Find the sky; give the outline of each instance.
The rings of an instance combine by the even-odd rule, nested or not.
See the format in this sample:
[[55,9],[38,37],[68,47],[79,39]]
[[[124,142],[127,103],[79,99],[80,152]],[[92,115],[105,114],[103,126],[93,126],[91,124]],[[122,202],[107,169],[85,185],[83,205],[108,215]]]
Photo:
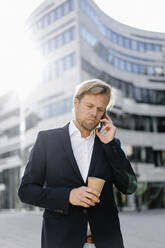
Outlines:
[[[24,32],[24,24],[27,18],[31,13],[43,0],[1,0],[0,3],[0,95],[2,95],[9,90],[13,88],[19,89],[20,93],[24,91],[25,93],[25,88],[30,86],[29,81],[32,86],[31,76],[35,80],[34,70],[31,70],[37,65],[42,66],[42,58],[34,53],[29,56],[29,51],[26,46],[27,38]],[[159,32],[165,32],[165,1],[163,0],[95,0],[98,6],[107,14],[116,20],[133,27]],[[32,57],[36,59],[31,60]]]

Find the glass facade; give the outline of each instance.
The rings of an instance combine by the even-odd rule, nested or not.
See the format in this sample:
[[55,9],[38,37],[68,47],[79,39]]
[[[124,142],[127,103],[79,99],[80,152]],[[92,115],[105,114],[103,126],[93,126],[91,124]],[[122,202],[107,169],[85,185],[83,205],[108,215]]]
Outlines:
[[35,15],[38,16],[46,11],[52,7],[53,7],[54,3],[52,3],[46,6]]
[[116,44],[125,48],[142,52],[152,51],[159,52],[163,49],[162,48],[161,44],[157,44],[153,43],[143,42],[133,39],[131,39],[127,37],[117,33],[112,30],[104,24],[101,21],[98,14],[96,12],[86,0],[79,0],[81,10],[96,24],[99,30],[107,39]]
[[143,163],[148,163],[155,164],[156,167],[163,167],[163,166],[165,163],[164,157],[165,151],[155,150],[152,149],[152,147],[136,146],[132,146],[132,155],[128,156],[129,159],[134,162]]
[[86,72],[93,77],[96,77],[106,81],[107,82],[112,86],[121,90],[124,97],[131,98],[137,102],[138,103],[144,103],[158,105],[165,105],[165,91],[163,90],[157,90],[145,88],[142,88],[134,86],[131,82],[127,82],[123,80],[119,79],[113,77],[107,73],[103,71],[101,71],[97,68],[92,65],[84,59],[82,59],[82,69]]
[[68,0],[66,1],[48,13],[42,16],[32,28],[34,32],[38,31],[39,30],[44,29],[51,24],[57,21],[61,18],[65,16],[71,12],[74,8],[73,4],[74,2],[74,0]]
[[40,40],[46,39],[44,38],[53,34],[66,27],[70,24],[75,22],[75,18],[73,18],[71,19],[70,20],[66,22],[54,29],[50,31],[45,33],[45,34],[41,36]]
[[0,137],[5,136],[7,136],[7,138],[10,138],[18,136],[20,133],[20,126],[18,125],[11,127],[4,130],[3,131],[0,135]]
[[26,131],[36,126],[37,126],[37,125],[40,120],[39,116],[35,113],[30,113],[25,119],[25,129]]
[[68,97],[70,98],[66,98],[58,101],[54,103],[52,103],[40,108],[38,111],[38,114],[41,119],[42,120],[43,120],[59,116],[72,111],[73,105],[72,98]]
[[1,173],[1,179],[6,187],[4,191],[3,193],[2,191],[1,199],[3,199],[3,203],[2,201],[0,204],[1,209],[9,209],[13,208],[13,209],[18,207],[19,202],[18,197],[18,193],[19,179],[20,167],[15,167],[17,168],[13,168],[5,170]]
[[42,44],[41,48],[42,46],[42,51],[43,55],[46,55],[57,49],[74,40],[75,38],[75,27],[71,27],[60,34],[49,40],[43,44]]
[[[135,62],[127,60],[115,55],[116,54],[113,53],[117,51],[114,49],[113,50],[108,47],[106,47],[90,32],[88,30],[85,26],[81,24],[80,27],[80,34],[83,39],[84,40],[91,46],[92,46],[94,50],[100,58],[101,58],[106,62],[110,64],[116,68],[120,70],[127,71],[125,72],[140,74],[152,76],[164,76],[163,70],[162,66],[159,66],[160,70],[157,70],[158,66],[154,66]],[[123,55],[129,57],[131,57],[130,55],[127,55],[123,53],[117,52]],[[132,60],[133,59],[137,59],[137,57],[132,56]],[[138,58],[139,61],[140,60],[144,61],[144,59]]]
[[16,109],[15,109],[4,114],[0,116],[0,121],[3,121],[13,117],[18,117],[20,113],[20,109],[18,108]]
[[144,35],[134,34],[136,33],[131,33],[132,36],[144,39],[158,41],[165,41],[165,39],[157,37],[152,37]]
[[112,110],[112,111],[110,114],[111,117],[114,123],[118,128],[135,131],[153,132],[160,133],[165,133],[165,117],[161,117],[157,116],[152,117],[147,115],[141,115],[125,113],[120,114],[113,112],[116,110]]
[[0,159],[3,159],[15,156],[20,156],[20,149],[15,149],[17,150],[10,151],[0,154]]
[[76,56],[75,52],[74,52],[70,54],[65,56],[58,60],[50,64],[44,69],[43,73],[42,82],[44,83],[55,79],[59,77],[62,77],[65,71],[68,70],[76,65]]
[[127,157],[129,158],[129,159],[134,162],[149,163],[154,163],[155,159],[156,154],[155,156],[154,151],[152,148],[152,147],[137,146],[133,146],[132,148],[133,152],[132,150],[132,155]]

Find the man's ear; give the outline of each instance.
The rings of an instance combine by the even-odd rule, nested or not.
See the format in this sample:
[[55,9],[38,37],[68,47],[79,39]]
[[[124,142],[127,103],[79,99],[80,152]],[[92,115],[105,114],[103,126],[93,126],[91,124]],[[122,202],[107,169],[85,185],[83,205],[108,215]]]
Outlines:
[[79,100],[76,96],[74,99],[74,107],[76,108],[77,107],[79,103]]

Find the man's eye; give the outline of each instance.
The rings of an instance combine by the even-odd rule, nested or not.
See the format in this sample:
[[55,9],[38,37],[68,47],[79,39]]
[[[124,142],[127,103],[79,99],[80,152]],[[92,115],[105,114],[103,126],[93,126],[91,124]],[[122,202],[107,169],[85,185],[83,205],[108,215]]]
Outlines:
[[104,111],[105,110],[99,109],[98,109],[102,114]]
[[88,108],[92,108],[92,105],[87,105]]

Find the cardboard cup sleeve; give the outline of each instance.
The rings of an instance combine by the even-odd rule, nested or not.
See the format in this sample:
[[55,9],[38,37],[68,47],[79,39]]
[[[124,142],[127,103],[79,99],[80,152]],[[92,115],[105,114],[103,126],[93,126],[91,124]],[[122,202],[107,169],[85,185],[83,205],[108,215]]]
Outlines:
[[96,190],[101,194],[101,192],[103,188],[105,181],[105,180],[95,177],[88,177],[88,187],[92,188]]

